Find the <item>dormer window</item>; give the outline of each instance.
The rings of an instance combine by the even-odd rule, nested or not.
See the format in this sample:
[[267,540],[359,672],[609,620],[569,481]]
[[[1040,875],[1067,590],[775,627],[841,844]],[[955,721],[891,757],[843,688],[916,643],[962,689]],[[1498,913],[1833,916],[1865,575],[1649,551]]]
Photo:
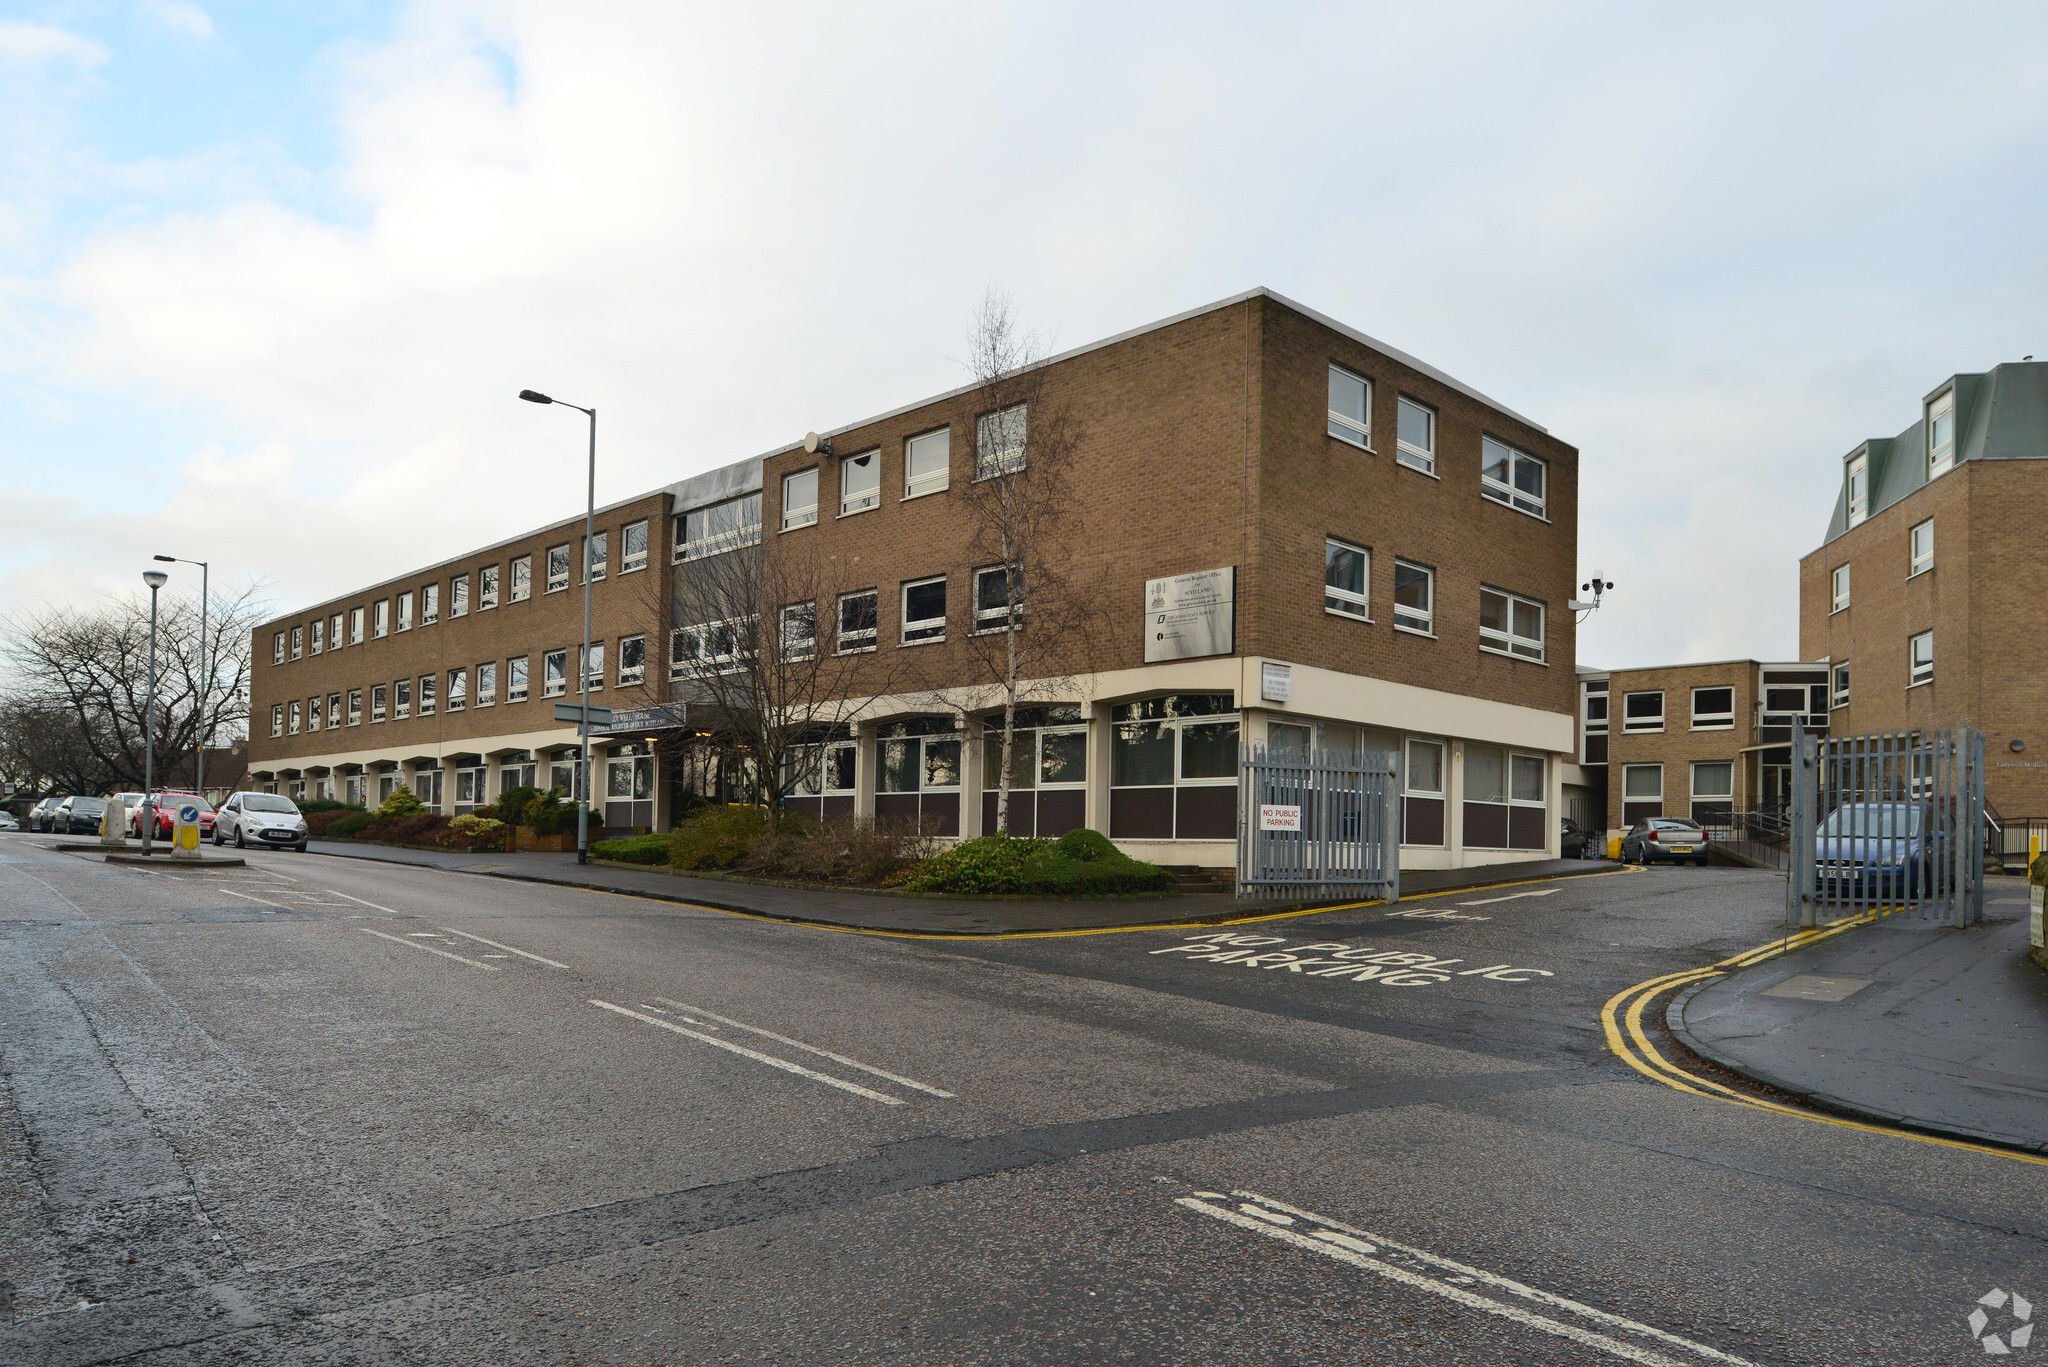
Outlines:
[[1846,471],[1847,510],[1846,525],[1853,528],[1867,518],[1869,509],[1868,453],[1859,453],[1848,460]]
[[1928,477],[1932,479],[1946,472],[1953,465],[1955,436],[1954,391],[1950,389],[1929,405],[1927,416],[1928,446]]

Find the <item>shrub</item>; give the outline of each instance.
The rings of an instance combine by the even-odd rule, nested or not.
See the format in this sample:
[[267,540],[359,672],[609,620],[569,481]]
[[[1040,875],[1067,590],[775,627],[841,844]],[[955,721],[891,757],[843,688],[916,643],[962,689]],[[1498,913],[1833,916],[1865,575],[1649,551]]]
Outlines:
[[1003,833],[968,841],[918,863],[904,877],[905,886],[914,891],[936,891],[972,895],[1008,894],[1022,891],[1027,883],[1026,862],[1051,842],[1015,837]]
[[496,805],[499,810],[494,814],[509,825],[531,825],[528,809],[540,796],[540,791],[530,786],[518,786],[503,791]]
[[1056,896],[1097,896],[1158,890],[1171,883],[1171,876],[1156,866],[1126,857],[1098,832],[1081,828],[1054,841],[997,835],[963,843],[915,865],[905,877],[905,885],[913,890],[972,895],[1022,893]]
[[1080,862],[1087,862],[1105,858],[1124,858],[1106,836],[1091,828],[1081,827],[1070,831],[1059,837],[1056,843],[1057,850],[1068,859]]
[[502,821],[472,812],[452,818],[445,830],[436,835],[436,842],[446,847],[477,851],[502,848],[505,826]]
[[2048,886],[2048,850],[2041,855],[2036,857],[2029,870],[2029,881],[2036,885]]
[[297,801],[296,805],[301,813],[309,817],[316,814],[334,811],[361,811],[365,810],[362,804],[346,803],[330,799],[315,799],[303,801]]
[[418,795],[409,788],[399,787],[384,799],[377,810],[378,816],[382,818],[392,818],[422,811],[425,805]]
[[758,806],[733,806],[709,809],[691,818],[675,829],[669,837],[669,862],[680,869],[738,867],[747,857],[754,843],[767,828],[766,812]]
[[591,853],[600,859],[637,864],[660,864],[669,862],[671,835],[655,833],[591,843]]
[[353,830],[359,830],[375,817],[361,808],[342,807],[306,814],[309,839],[334,838],[334,830],[337,824],[359,816],[362,820],[354,826]]
[[313,821],[309,817],[309,831],[329,839],[352,839],[357,837],[377,819],[375,815],[363,810],[353,810],[329,819],[322,828],[315,829]]

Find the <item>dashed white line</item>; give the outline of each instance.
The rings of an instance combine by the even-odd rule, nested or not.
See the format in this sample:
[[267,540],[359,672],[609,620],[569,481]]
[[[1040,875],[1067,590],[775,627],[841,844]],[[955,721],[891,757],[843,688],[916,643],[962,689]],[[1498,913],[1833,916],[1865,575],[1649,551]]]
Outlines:
[[357,926],[363,932],[401,945],[415,948],[479,968],[485,971],[501,971],[499,966],[485,963],[423,944],[416,944],[410,939],[392,935],[368,927]]
[[955,1094],[900,1076],[836,1053],[751,1025],[673,999],[657,998],[672,1006],[708,1017],[712,1020],[760,1035],[887,1080],[942,1098],[953,1098]]
[[601,1000],[590,999],[590,1004],[700,1041],[748,1058],[809,1079],[889,1105],[905,1105],[902,1100],[804,1067],[668,1021]]
[[327,889],[326,891],[332,894],[371,908],[393,915],[403,915],[407,914],[397,911],[333,889]]
[[444,927],[445,932],[483,944],[569,972],[569,966],[536,954],[465,932]]

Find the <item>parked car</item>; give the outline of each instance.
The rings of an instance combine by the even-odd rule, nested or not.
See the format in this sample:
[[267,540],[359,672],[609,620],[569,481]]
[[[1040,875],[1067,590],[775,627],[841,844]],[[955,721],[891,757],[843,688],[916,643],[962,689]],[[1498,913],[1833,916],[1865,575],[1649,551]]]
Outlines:
[[1637,823],[1622,838],[1621,857],[1624,862],[1645,864],[1665,860],[1676,863],[1689,860],[1701,866],[1709,862],[1710,840],[1697,822],[1679,818],[1650,818]]
[[231,839],[237,848],[246,848],[251,844],[290,848],[303,852],[307,849],[308,827],[303,815],[291,799],[282,795],[257,792],[239,792],[230,797],[223,805],[212,827],[212,841],[218,846]]
[[62,795],[45,797],[30,810],[27,824],[29,831],[45,833],[51,831],[51,819],[58,805],[64,800]]
[[98,835],[107,804],[104,799],[80,795],[65,798],[53,814],[51,828],[54,833],[74,835]]
[[12,814],[4,810],[0,810],[0,831],[9,832],[21,830],[20,824]]
[[[169,840],[173,831],[175,814],[182,805],[193,804],[200,810],[201,840],[211,839],[214,827],[214,808],[201,795],[171,791],[158,791],[154,797],[156,818],[154,839]],[[130,808],[129,823],[130,834],[137,839],[141,839],[143,815],[141,805]]]
[[1586,830],[1569,816],[1561,818],[1560,857],[1569,858],[1601,858],[1604,853],[1599,833]]
[[1955,858],[1949,856],[1949,833],[1935,830],[1928,807],[1914,802],[1846,803],[1832,810],[1815,831],[1818,880],[1838,894],[1848,891],[1904,894],[1914,890],[1931,891],[1937,872],[1945,890],[1956,878]]

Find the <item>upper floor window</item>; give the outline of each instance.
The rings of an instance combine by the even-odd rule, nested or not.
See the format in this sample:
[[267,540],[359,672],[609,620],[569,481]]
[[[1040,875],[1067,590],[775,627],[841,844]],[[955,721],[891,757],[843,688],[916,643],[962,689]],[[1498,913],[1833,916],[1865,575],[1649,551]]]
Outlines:
[[295,661],[302,658],[303,650],[304,627],[294,626],[290,633],[291,639],[290,658]]
[[949,428],[910,438],[905,444],[905,486],[904,495],[906,499],[947,489],[949,481]]
[[360,688],[349,690],[347,696],[347,726],[358,726],[361,721],[363,696]]
[[1927,417],[1928,445],[1928,473],[1930,479],[1946,472],[1953,465],[1955,437],[1955,396],[1952,388],[1929,405]]
[[1434,473],[1434,452],[1436,413],[1431,408],[1403,396],[1398,402],[1397,461],[1427,473]]
[[543,697],[561,696],[567,689],[567,650],[556,650],[544,653],[544,678]]
[[1664,730],[1664,695],[1662,691],[1626,692],[1624,699],[1624,732],[1654,732]]
[[331,649],[342,649],[344,644],[344,619],[342,614],[336,613],[330,619],[328,636]]
[[585,677],[584,681],[588,691],[598,691],[604,686],[604,662],[605,648],[603,642],[595,642],[590,647],[585,662]]
[[513,559],[510,563],[510,601],[515,602],[524,601],[530,598],[532,578],[532,555],[528,554]]
[[446,710],[450,713],[463,711],[467,703],[467,692],[468,674],[466,668],[455,668],[448,671],[446,694]]
[[324,621],[316,618],[310,625],[309,654],[316,655],[322,653],[324,640]]
[[648,521],[642,520],[622,528],[622,574],[643,570],[648,562]]
[[981,417],[977,424],[976,479],[1009,473],[1023,469],[1026,461],[1027,435],[1027,408],[1020,404]]
[[1832,667],[1831,708],[1839,708],[1847,706],[1849,701],[1849,662],[1839,662]]
[[393,683],[393,707],[392,714],[395,719],[405,719],[411,715],[411,683],[409,679],[399,679]]
[[283,735],[284,721],[284,704],[273,704],[271,714],[271,735],[274,739]]
[[902,590],[902,638],[905,645],[944,640],[946,628],[946,577],[938,577],[904,583]]
[[285,662],[286,656],[286,633],[281,631],[274,635],[273,644],[273,664],[281,664]]
[[293,699],[288,705],[288,718],[287,729],[289,734],[297,735],[300,731],[302,719],[302,704],[298,701]]
[[678,561],[708,556],[759,543],[761,527],[761,494],[755,492],[683,513],[676,518],[676,547],[673,558]]
[[600,581],[606,577],[608,570],[608,552],[609,534],[607,530],[585,538],[586,576],[589,581]]
[[499,567],[495,564],[479,568],[478,574],[478,610],[494,609],[498,604],[499,586]]
[[390,599],[380,599],[374,604],[372,633],[374,638],[385,638],[389,633]]
[[421,593],[421,616],[422,624],[433,624],[439,620],[440,587],[437,583],[422,587]]
[[871,589],[841,596],[838,601],[837,650],[842,653],[874,649],[876,642],[878,611],[878,590]]
[[[1022,583],[1012,584],[1013,569],[1000,565],[975,569],[973,583],[974,631],[989,631],[1006,629],[1013,611],[1022,611]],[[1021,567],[1016,567],[1014,573],[1021,577]]]
[[437,675],[421,675],[418,681],[419,715],[423,717],[431,715],[435,712]]
[[1932,568],[1934,551],[1934,529],[1933,520],[1929,519],[1912,527],[1909,534],[1910,554],[1909,577],[1922,573]]
[[379,683],[371,687],[371,722],[376,723],[383,722],[387,716],[388,685]]
[[1854,527],[1867,518],[1869,507],[1868,453],[1859,453],[1848,460],[1845,473],[1846,489],[1846,526]]
[[1433,605],[1434,571],[1430,567],[1397,559],[1395,565],[1394,624],[1397,629],[1433,635]]
[[407,591],[397,595],[396,615],[398,632],[404,632],[410,630],[413,624],[413,592]]
[[1482,441],[1482,495],[1537,517],[1545,515],[1547,465],[1542,460],[1487,436]]
[[1733,689],[1729,686],[1692,689],[1692,730],[1734,729]]
[[1371,382],[1336,365],[1330,365],[1327,434],[1368,450],[1371,444],[1370,421]]
[[816,649],[816,605],[814,601],[786,605],[782,608],[779,646],[782,660],[791,662],[809,660],[814,657]]
[[813,525],[817,520],[819,470],[814,467],[783,477],[783,487],[781,528],[787,530]]
[[349,614],[349,640],[351,645],[361,645],[364,640],[364,610],[360,606],[351,610]]
[[1910,672],[1909,687],[1933,682],[1934,673],[1934,634],[1930,631],[1913,636],[1909,644]]
[[841,460],[840,465],[841,494],[839,515],[844,516],[872,509],[880,505],[880,450],[875,449]]
[[479,708],[493,706],[497,699],[497,686],[498,666],[496,661],[480,663],[476,668],[476,704]]
[[546,569],[547,575],[545,592],[549,593],[566,590],[569,586],[571,573],[570,546],[565,543],[546,549]]
[[452,619],[466,616],[469,610],[470,576],[466,573],[454,575],[451,581],[449,608],[449,615]]
[[1324,604],[1325,611],[1370,621],[1368,595],[1370,553],[1367,549],[1330,536],[1326,539]]
[[753,641],[755,621],[750,618],[700,624],[678,628],[671,632],[670,673],[672,678],[738,673],[746,667],[746,653]]
[[1544,633],[1544,606],[1538,602],[1504,591],[1482,587],[1480,598],[1480,649],[1541,662],[1545,656]]
[[526,700],[528,696],[528,679],[529,661],[527,656],[508,658],[506,665],[506,702],[511,703],[518,703]]
[[618,682],[622,687],[643,683],[645,672],[645,640],[643,635],[620,637],[618,653]]
[[1850,565],[1844,564],[1832,570],[1832,611],[1838,612],[1850,607]]

